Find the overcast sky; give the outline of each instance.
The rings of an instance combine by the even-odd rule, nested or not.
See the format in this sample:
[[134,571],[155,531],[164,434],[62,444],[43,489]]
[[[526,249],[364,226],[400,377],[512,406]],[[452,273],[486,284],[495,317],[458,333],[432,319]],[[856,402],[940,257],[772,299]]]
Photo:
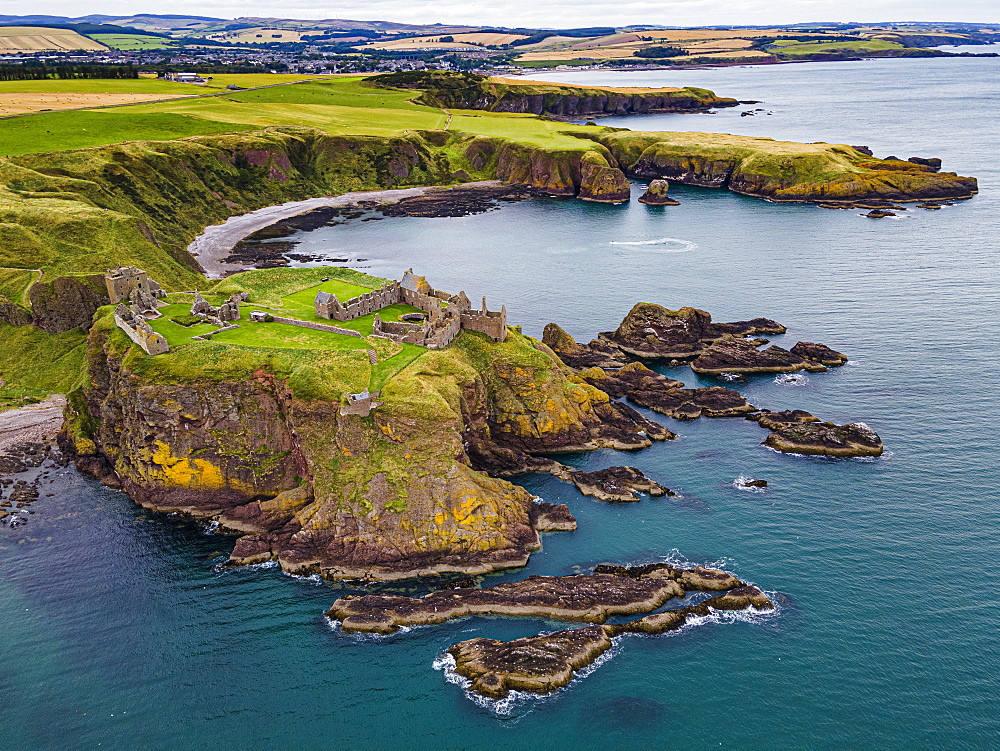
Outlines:
[[405,22],[542,27],[618,26],[640,23],[691,26],[696,25],[788,23],[822,21],[850,21],[871,22],[893,20],[993,22],[1000,20],[1000,4],[995,0],[845,0],[621,0],[446,0],[422,3],[409,0],[346,0],[332,4],[311,0],[174,0],[169,3],[128,0],[41,0],[31,3],[20,0],[0,0],[0,14],[49,14],[75,17],[95,13],[114,15],[149,13],[187,14],[225,18],[252,16],[312,19],[332,18]]

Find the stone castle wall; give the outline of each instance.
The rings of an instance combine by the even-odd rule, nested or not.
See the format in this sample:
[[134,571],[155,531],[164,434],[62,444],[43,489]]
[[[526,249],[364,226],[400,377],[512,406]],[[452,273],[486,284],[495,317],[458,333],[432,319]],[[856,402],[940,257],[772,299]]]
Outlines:
[[484,334],[496,341],[505,341],[507,333],[506,310],[504,306],[499,312],[491,311],[462,311],[461,316],[462,328],[479,332]]
[[428,320],[423,324],[383,321],[376,315],[372,333],[400,342],[413,343],[435,349],[447,347],[464,328],[483,333],[497,342],[506,339],[506,311],[504,307],[499,312],[487,310],[484,297],[482,310],[472,310],[468,297],[462,292],[452,295],[429,287],[423,277],[416,277],[410,270],[404,278],[409,283],[392,282],[342,303],[333,294],[319,292],[314,303],[317,316],[334,320],[345,321],[375,313],[388,306],[403,303],[408,304],[424,312]]
[[274,322],[282,323],[321,331],[346,335],[359,338],[365,338],[362,334],[356,331],[339,327],[277,316],[271,316]]
[[149,290],[148,278],[145,271],[131,267],[120,267],[109,272],[105,276],[106,285],[111,303],[115,304],[126,299],[137,289]]
[[129,312],[121,310],[125,307],[119,304],[119,310],[115,311],[114,318],[116,325],[124,331],[134,343],[141,347],[147,354],[154,355],[169,352],[169,346],[165,338],[150,327],[144,320],[138,321],[132,317]]

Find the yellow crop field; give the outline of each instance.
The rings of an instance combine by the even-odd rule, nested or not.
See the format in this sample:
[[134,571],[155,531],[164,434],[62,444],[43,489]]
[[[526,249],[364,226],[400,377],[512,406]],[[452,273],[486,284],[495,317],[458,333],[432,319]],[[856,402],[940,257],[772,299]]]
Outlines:
[[108,49],[104,45],[81,35],[74,31],[41,27],[19,26],[0,27],[0,54],[40,51],[103,50]]
[[35,93],[3,93],[0,97],[0,117],[37,112],[84,108],[88,107],[133,104],[167,99],[169,95],[162,93],[104,93],[82,92],[37,92]]
[[518,61],[583,60],[592,59],[592,60],[623,59],[632,57],[635,50],[643,48],[641,44],[634,44],[614,47],[599,47],[584,49],[563,48],[559,49],[531,51],[518,57]]
[[775,56],[765,51],[745,49],[743,50],[736,50],[716,52],[691,54],[699,58],[717,59],[720,61],[724,61],[728,59],[734,60],[755,59],[771,59]]
[[257,27],[259,28],[243,29],[211,34],[206,37],[216,41],[230,42],[234,43],[245,42],[265,43],[270,42],[299,42],[303,35],[315,35],[321,32],[315,29],[305,29],[299,30],[287,28]]
[[[439,48],[454,49],[473,48],[483,46],[508,44],[511,42],[526,38],[524,35],[497,33],[463,33],[459,34],[447,34],[424,36],[380,42],[368,46],[369,49],[399,50],[414,50],[426,48]],[[440,41],[449,38],[453,41]]]
[[[585,89],[606,91],[614,93],[633,94],[670,93],[682,91],[679,87],[616,87],[592,85],[586,85]],[[566,83],[551,82],[533,78],[528,79],[497,77],[491,77],[492,81],[499,83],[518,86],[533,85],[546,85],[567,88],[571,88]]]

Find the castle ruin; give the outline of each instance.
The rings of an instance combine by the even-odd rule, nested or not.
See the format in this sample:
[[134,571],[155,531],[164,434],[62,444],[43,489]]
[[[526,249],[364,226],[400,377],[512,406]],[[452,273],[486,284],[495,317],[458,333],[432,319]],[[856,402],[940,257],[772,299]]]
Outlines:
[[146,319],[159,317],[158,300],[165,298],[166,294],[159,284],[148,278],[146,271],[133,267],[120,267],[106,272],[105,281],[111,303],[117,304],[114,315],[115,322],[130,338],[148,354],[154,355],[169,351],[169,345],[163,336],[152,329]]
[[120,267],[108,271],[105,275],[105,281],[111,305],[127,301],[143,310],[156,315],[156,300],[165,298],[166,294],[159,284],[148,278],[146,271],[133,267]]
[[160,334],[154,331],[143,315],[120,302],[115,309],[114,318],[116,325],[124,331],[132,341],[142,348],[147,354],[154,355],[169,352],[169,346],[165,338]]
[[[374,313],[373,334],[399,342],[413,343],[432,349],[446,348],[462,330],[473,330],[484,334],[498,342],[506,340],[507,332],[505,305],[500,311],[488,311],[485,297],[479,310],[474,309],[464,292],[453,295],[431,288],[425,277],[416,275],[410,268],[399,282],[394,281],[342,303],[333,294],[321,291],[317,293],[314,303],[316,316],[339,321],[347,321]],[[424,312],[423,321],[383,321],[377,312],[388,306],[406,303]],[[417,314],[411,314],[406,318],[418,318]]]

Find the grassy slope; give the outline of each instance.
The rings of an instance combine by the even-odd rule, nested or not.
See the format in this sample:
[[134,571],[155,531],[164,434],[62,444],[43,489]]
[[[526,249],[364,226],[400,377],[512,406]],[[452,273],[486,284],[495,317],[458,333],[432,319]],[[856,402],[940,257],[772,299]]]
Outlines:
[[[450,126],[452,133],[500,137],[561,152],[596,150],[595,139],[633,161],[649,147],[674,156],[737,160],[757,175],[814,181],[864,171],[861,156],[847,147],[703,133],[637,133],[570,125],[529,116],[472,111],[448,112],[410,102],[419,92],[388,91],[367,86],[354,76],[331,80],[91,112],[66,112],[0,121],[0,145],[19,143],[21,152],[45,147],[50,153],[0,159],[0,254],[15,255],[0,267],[43,266],[46,281],[60,275],[101,271],[115,265],[139,265],[169,289],[192,289],[205,281],[180,262],[185,246],[201,228],[236,213],[287,200],[395,185],[448,183],[459,166],[475,178],[489,177],[497,161],[473,168],[466,155],[467,139],[411,132]],[[204,366],[208,374],[245,374],[245,363],[275,362],[279,372],[295,375],[306,389],[323,391],[322,382],[382,384],[394,372],[423,352],[417,347],[380,353],[379,365],[344,377],[332,363],[335,350],[325,350],[305,333],[292,343],[299,348],[257,346],[293,341],[263,333],[255,342],[248,327],[227,336],[246,345],[194,342],[169,355],[163,365],[140,365],[156,373],[191,373]],[[322,276],[335,276],[328,268],[249,272],[218,282],[207,291],[220,295],[246,290],[256,305],[287,309],[298,317],[315,320],[311,301]],[[214,136],[205,140],[144,142],[76,151],[56,151],[94,142],[113,142],[146,126],[170,131],[172,139],[204,131],[247,129],[253,125],[315,125],[336,136],[350,135],[349,144],[311,131],[274,131]],[[343,299],[383,281],[357,272],[345,272],[330,289]],[[0,364],[15,361],[17,353],[44,347],[45,335],[35,332],[31,343],[0,337]],[[16,302],[32,272],[0,270],[0,293]],[[289,160],[275,179],[266,165],[237,163],[244,153]],[[418,155],[402,181],[389,167],[406,152]],[[32,367],[8,365],[9,376],[27,382],[35,377]],[[194,87],[141,80],[116,83],[188,90]],[[347,324],[365,334],[371,332],[371,316]],[[61,360],[68,355],[56,346],[39,361]],[[167,334],[176,341],[189,340],[191,333],[178,329]],[[356,138],[360,136],[404,136],[396,141]],[[56,376],[46,384],[65,384],[68,379]],[[560,158],[551,152],[546,157],[555,167]]]
[[235,122],[220,122],[188,115],[165,112],[141,113],[109,109],[97,111],[80,111],[45,113],[31,116],[0,120],[0,155],[11,155],[75,149],[134,140],[167,140],[220,132],[244,131],[256,127]]
[[[410,130],[441,129],[449,124],[449,113],[410,102],[419,92],[390,91],[366,86],[359,77],[341,77],[216,96],[109,108],[96,112],[50,113],[0,121],[0,154],[19,154],[62,149],[70,149],[142,139],[169,139],[227,131],[240,131],[267,125],[316,127],[336,135],[398,135]],[[582,127],[542,120],[528,115],[511,115],[457,110],[451,120],[450,129],[474,134],[508,137],[544,147],[583,150],[587,145],[560,133]],[[118,82],[118,91],[155,92],[178,95],[206,93],[204,88],[145,79]],[[241,85],[262,85],[257,79],[271,80],[282,77],[261,75],[241,79],[237,76],[219,76],[209,84],[222,87],[232,78]],[[76,82],[44,81],[46,91],[70,91],[51,84],[72,84]],[[33,91],[31,87],[18,86],[19,91]],[[7,84],[0,81],[0,93]],[[21,85],[36,82],[9,82]]]
[[0,268],[0,296],[5,296],[9,299],[20,303],[30,284],[38,278],[38,273],[34,270],[15,268]]
[[0,322],[0,377],[10,386],[30,387],[48,393],[65,392],[75,387],[82,375],[86,335],[78,329],[60,334],[46,334],[30,326],[16,327]]

